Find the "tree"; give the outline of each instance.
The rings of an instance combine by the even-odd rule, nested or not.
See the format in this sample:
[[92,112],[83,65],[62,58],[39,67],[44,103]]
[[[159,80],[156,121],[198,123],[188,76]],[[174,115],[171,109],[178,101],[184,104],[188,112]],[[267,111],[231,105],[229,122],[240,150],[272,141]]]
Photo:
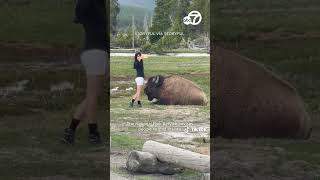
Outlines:
[[191,28],[193,32],[192,34],[200,34],[198,33],[204,34],[208,34],[210,29],[210,1],[208,0],[193,0],[189,8],[189,11],[194,11],[192,10],[198,11],[201,13],[202,17],[202,22],[198,25]]
[[110,14],[111,24],[110,22],[110,27],[112,35],[115,35],[117,30],[117,17],[120,11],[120,6],[118,2],[118,0],[111,0],[110,5],[111,12]]
[[188,0],[176,0],[175,3],[175,8],[174,6],[175,11],[174,11],[175,13],[173,14],[175,18],[174,22],[172,26],[172,31],[177,32],[183,32],[184,36],[182,37],[178,37],[180,43],[183,37],[186,41],[188,39],[189,35],[189,31],[188,26],[184,25],[182,20],[183,20],[184,17],[188,15],[189,11],[188,9],[190,5],[190,1]]
[[[170,10],[171,10],[170,6],[171,4],[171,0],[156,0],[156,7],[155,7],[152,25],[150,29],[150,31],[155,33],[159,32],[163,32],[167,30],[171,27],[170,14]],[[150,42],[153,43],[157,42],[163,35],[157,34],[159,35],[151,35],[150,38]]]
[[[200,37],[208,37],[209,33],[210,23],[210,1],[208,0],[156,0],[156,5],[153,16],[150,18],[150,22],[151,26],[149,29],[152,34],[148,39],[152,46],[156,47],[177,48],[182,46],[180,45],[186,44],[189,40],[193,40]],[[202,21],[198,26],[186,25],[183,22],[183,18],[187,16],[191,11],[199,11],[202,16]],[[147,31],[147,16],[144,16],[143,21],[142,31]],[[179,32],[178,35],[169,35],[164,32]],[[183,36],[179,35],[182,31]]]

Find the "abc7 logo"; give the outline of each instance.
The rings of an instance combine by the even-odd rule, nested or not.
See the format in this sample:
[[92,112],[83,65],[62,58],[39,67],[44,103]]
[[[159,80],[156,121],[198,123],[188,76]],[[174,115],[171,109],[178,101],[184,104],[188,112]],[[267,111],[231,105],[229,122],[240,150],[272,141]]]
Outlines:
[[202,14],[201,16],[200,12],[196,11],[192,11],[188,14],[189,15],[183,18],[183,22],[185,25],[189,25],[189,24],[193,25],[197,25],[200,24],[200,23],[202,19]]

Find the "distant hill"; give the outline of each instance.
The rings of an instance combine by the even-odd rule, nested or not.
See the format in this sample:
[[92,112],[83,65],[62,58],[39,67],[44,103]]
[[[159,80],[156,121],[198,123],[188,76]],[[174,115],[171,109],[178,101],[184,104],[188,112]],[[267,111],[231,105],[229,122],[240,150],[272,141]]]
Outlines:
[[119,0],[119,4],[121,5],[130,6],[139,7],[147,9],[152,10],[155,8],[155,0]]

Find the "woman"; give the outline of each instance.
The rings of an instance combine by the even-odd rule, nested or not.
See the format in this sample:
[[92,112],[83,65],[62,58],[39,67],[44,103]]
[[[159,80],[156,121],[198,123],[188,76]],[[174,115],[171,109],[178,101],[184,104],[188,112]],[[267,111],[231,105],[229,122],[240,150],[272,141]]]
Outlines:
[[140,96],[141,98],[141,92],[143,88],[144,80],[144,72],[143,57],[141,53],[139,52],[138,51],[135,55],[134,60],[134,64],[133,66],[135,70],[136,68],[136,78],[135,80],[137,87],[135,95],[134,95],[130,104],[130,107],[133,107],[135,101],[137,101],[138,107],[142,107],[141,101]]
[[86,72],[87,87],[86,88],[86,96],[76,110],[71,119],[70,126],[64,130],[63,142],[70,144],[73,144],[75,140],[75,133],[80,122],[87,122],[89,132],[88,139],[91,144],[97,144],[101,143],[100,134],[98,131],[97,121],[96,116],[98,96],[101,95],[104,78],[107,72],[107,51],[108,47],[107,38],[107,24],[105,2],[104,0],[78,0],[76,5],[75,14],[75,22],[83,26],[85,34],[85,46],[81,56],[81,60]]

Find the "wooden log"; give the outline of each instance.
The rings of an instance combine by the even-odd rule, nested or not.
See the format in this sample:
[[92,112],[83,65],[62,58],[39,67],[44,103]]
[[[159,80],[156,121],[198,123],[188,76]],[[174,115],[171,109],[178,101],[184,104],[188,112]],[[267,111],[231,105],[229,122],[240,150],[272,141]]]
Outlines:
[[148,141],[144,143],[143,147],[143,151],[152,153],[156,156],[158,160],[163,162],[167,162],[183,167],[195,170],[206,173],[210,173],[210,156],[204,155],[179,148],[171,146],[171,145],[164,144],[153,141]]

